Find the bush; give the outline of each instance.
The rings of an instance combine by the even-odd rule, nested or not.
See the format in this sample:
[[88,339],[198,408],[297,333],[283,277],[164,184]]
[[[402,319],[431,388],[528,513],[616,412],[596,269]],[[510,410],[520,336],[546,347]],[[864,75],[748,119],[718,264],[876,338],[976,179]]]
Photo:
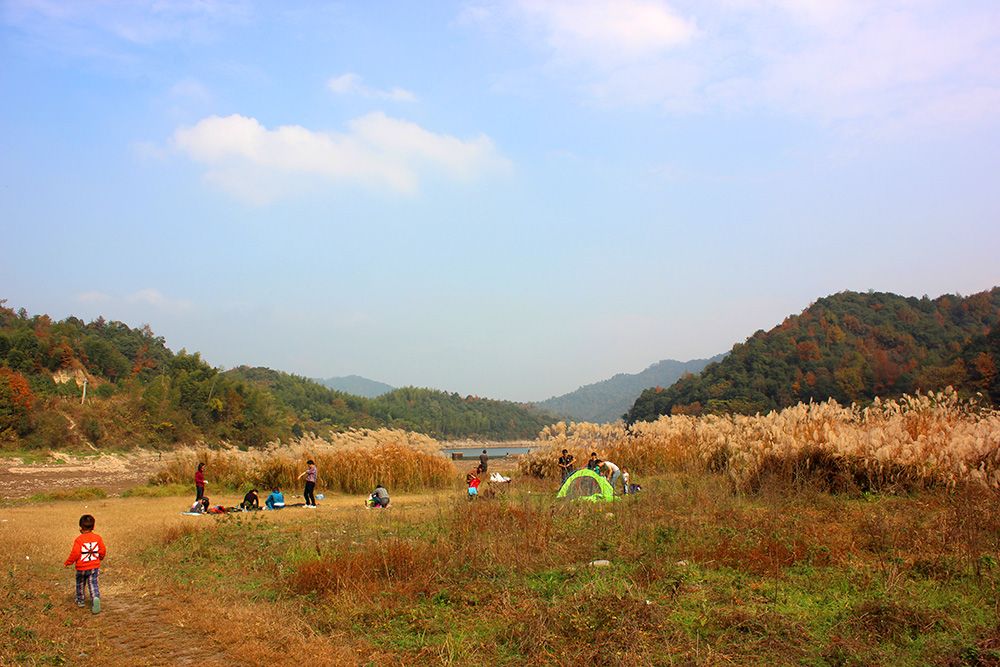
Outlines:
[[97,444],[101,439],[104,432],[100,421],[94,415],[88,415],[82,419],[80,426],[83,434],[91,443]]

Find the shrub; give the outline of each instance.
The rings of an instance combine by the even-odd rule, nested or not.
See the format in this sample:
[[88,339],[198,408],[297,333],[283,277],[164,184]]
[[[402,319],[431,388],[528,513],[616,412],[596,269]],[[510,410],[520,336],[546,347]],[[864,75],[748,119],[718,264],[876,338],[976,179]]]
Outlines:
[[104,499],[108,497],[107,493],[104,489],[97,487],[77,487],[79,488],[52,491],[43,493],[35,494],[28,499],[33,502],[44,502],[68,500],[78,501]]

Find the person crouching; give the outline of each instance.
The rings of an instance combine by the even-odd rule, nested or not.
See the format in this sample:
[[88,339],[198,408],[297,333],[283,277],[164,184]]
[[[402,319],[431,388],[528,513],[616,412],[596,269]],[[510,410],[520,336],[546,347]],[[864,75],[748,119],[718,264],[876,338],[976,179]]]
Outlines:
[[375,507],[384,508],[388,507],[390,501],[388,491],[380,482],[375,488],[369,499],[369,506],[374,508]]

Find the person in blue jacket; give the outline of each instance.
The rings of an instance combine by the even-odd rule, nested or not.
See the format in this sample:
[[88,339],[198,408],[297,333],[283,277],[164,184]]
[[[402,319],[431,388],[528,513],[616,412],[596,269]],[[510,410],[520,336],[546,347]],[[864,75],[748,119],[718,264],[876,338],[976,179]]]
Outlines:
[[279,487],[274,487],[265,501],[265,508],[269,510],[283,509],[285,505],[284,497]]

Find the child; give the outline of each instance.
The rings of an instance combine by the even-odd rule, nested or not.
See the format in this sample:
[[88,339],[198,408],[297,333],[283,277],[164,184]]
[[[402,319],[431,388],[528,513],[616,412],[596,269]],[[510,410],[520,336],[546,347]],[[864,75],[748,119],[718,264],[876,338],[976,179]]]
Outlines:
[[622,478],[624,489],[624,494],[630,494],[630,473],[626,469],[622,468]]
[[480,479],[478,475],[479,469],[478,468],[473,470],[467,474],[468,496],[470,500],[475,499],[478,495],[478,488],[480,484]]
[[85,607],[84,591],[85,587],[90,591],[92,602],[92,613],[96,614],[100,613],[101,607],[98,581],[99,569],[101,563],[106,556],[106,547],[101,537],[93,531],[95,524],[95,519],[92,515],[86,514],[79,518],[80,534],[75,540],[70,554],[63,565],[67,567],[75,563],[76,571],[76,603],[78,607]]
[[313,460],[307,460],[308,469],[298,476],[299,479],[305,477],[304,499],[306,508],[317,508],[316,499],[314,495],[314,491],[318,473],[317,468]]
[[207,496],[203,496],[196,501],[189,510],[190,513],[207,513],[209,508],[209,500]]
[[280,488],[276,486],[272,490],[272,491],[265,501],[265,508],[268,510],[275,510],[284,508],[285,504],[284,498]]

